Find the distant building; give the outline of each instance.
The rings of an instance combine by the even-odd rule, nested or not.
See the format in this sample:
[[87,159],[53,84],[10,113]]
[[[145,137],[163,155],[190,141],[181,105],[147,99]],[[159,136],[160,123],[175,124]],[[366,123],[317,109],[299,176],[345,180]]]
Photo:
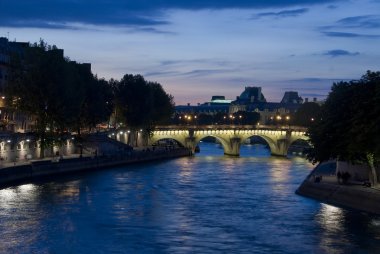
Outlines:
[[241,95],[237,99],[231,103],[229,113],[231,114],[240,111],[256,112],[260,113],[260,122],[264,124],[268,124],[269,123],[278,116],[289,117],[296,112],[304,100],[298,95],[298,92],[292,91],[286,91],[280,103],[272,102],[267,102],[264,96],[261,91],[261,87],[245,87],[245,89]]
[[260,87],[245,87],[245,89],[241,94],[239,97],[237,97],[236,101],[239,101],[240,104],[257,103],[266,102],[266,100],[263,94],[262,93],[262,88]]
[[229,107],[232,101],[233,100],[227,100],[226,101],[225,96],[215,95],[217,96],[212,96],[212,98],[210,102],[206,102],[202,104],[199,104],[195,106],[188,104],[189,105],[184,105],[176,106],[175,108],[176,114],[203,114],[214,115],[218,113],[228,114],[229,110]]
[[298,94],[298,92],[292,91],[286,91],[281,101],[281,103],[286,104],[300,104],[304,101],[303,100]]
[[211,115],[215,115],[219,113],[227,115],[242,111],[255,112],[260,113],[260,123],[265,124],[273,123],[279,116],[285,119],[289,119],[296,112],[303,102],[303,99],[298,94],[298,92],[292,91],[286,91],[281,101],[282,102],[267,102],[263,93],[261,87],[245,87],[244,91],[237,97],[235,101],[227,100],[222,96],[217,95],[212,97],[211,101],[196,105],[189,105],[176,106],[176,115],[184,115],[188,114],[195,115],[204,114]]
[[8,80],[8,72],[10,64],[11,56],[12,55],[17,54],[22,55],[23,52],[25,48],[29,46],[29,43],[21,42],[10,42],[7,38],[1,37],[0,38],[0,95],[3,96],[4,92],[4,88],[6,83]]

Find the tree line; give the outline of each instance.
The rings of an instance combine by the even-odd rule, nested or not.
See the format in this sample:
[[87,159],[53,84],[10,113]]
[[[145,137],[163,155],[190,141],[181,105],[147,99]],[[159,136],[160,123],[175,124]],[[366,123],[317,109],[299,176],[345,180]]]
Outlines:
[[259,122],[260,118],[260,114],[256,112],[238,111],[230,114],[219,112],[214,114],[202,113],[197,114],[191,113],[186,114],[184,113],[176,113],[171,119],[170,124],[179,125],[227,125],[231,124],[236,125],[255,125]]
[[372,184],[377,184],[377,170],[380,160],[380,137],[379,133],[380,119],[380,72],[367,71],[360,80],[344,81],[334,83],[328,96],[325,103],[322,105],[320,113],[308,130],[308,135],[313,147],[308,153],[308,158],[314,162],[319,162],[331,159],[337,159],[354,163],[367,163],[370,168],[370,180]]
[[126,74],[120,81],[112,79],[108,81],[93,75],[89,64],[79,64],[63,56],[63,51],[40,40],[40,42],[29,45],[20,52],[10,55],[9,77],[5,92],[8,106],[34,117],[35,121],[34,131],[41,143],[41,158],[45,149],[59,142],[61,136],[75,131],[80,137],[81,130],[95,128],[97,124],[108,122],[111,116],[115,121],[114,127],[120,127],[127,126],[132,129],[141,129],[149,131],[157,124],[165,121],[170,118],[174,111],[173,97],[165,92],[160,83],[146,81],[143,76]]

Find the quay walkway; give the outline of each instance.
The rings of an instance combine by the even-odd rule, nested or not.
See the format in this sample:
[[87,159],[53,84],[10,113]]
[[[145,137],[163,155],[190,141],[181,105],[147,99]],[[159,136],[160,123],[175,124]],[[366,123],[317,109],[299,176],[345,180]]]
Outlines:
[[14,165],[14,163],[5,163],[0,170],[0,188],[20,184],[18,183],[30,182],[36,179],[43,177],[55,175],[73,173],[83,171],[88,171],[97,170],[103,168],[139,163],[162,160],[180,157],[189,156],[191,152],[185,148],[172,148],[170,149],[147,149],[135,151],[128,151],[110,155],[99,156],[95,155],[78,157],[80,155],[72,155],[61,158],[49,158],[42,160],[32,160],[28,162],[21,162],[18,164]]
[[328,163],[322,167],[316,167],[306,178],[296,191],[299,195],[315,199],[325,203],[341,207],[379,215],[380,215],[380,191],[379,186],[368,187],[359,182],[349,181],[345,184],[339,183],[335,173],[335,165],[332,166],[333,163]]

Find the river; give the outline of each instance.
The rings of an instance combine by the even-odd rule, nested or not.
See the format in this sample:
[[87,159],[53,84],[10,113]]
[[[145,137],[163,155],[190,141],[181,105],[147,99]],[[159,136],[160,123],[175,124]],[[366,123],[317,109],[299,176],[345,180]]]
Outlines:
[[217,144],[201,143],[201,152],[195,156],[159,162],[126,166],[52,179],[0,190],[0,253],[196,253],[380,253],[380,218],[366,214],[334,207],[294,194],[295,190],[314,166],[302,158],[296,157],[290,159],[271,157],[268,150],[262,145],[243,145],[240,158],[223,156],[223,150]]

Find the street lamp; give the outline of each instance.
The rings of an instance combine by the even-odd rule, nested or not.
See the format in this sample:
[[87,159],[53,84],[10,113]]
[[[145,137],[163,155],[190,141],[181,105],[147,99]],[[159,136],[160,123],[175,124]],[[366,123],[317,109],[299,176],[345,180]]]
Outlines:
[[290,128],[290,123],[289,125],[290,117],[291,116],[287,116],[285,117],[288,127],[289,130]]
[[231,115],[233,114],[229,115],[230,121],[230,125],[232,125],[233,121],[233,115]]

